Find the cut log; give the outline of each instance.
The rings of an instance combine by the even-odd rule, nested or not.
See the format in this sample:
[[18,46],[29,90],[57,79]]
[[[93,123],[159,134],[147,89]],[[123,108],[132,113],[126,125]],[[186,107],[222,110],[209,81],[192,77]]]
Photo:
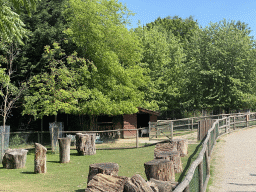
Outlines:
[[89,183],[92,178],[96,175],[100,173],[108,175],[117,176],[118,176],[119,165],[116,163],[98,163],[96,164],[92,164],[89,166],[89,170],[88,179],[87,183]]
[[155,154],[161,151],[178,151],[180,152],[180,156],[183,157],[187,155],[188,153],[188,141],[185,139],[175,139],[167,143],[158,143],[155,148],[154,153]]
[[175,173],[181,173],[183,170],[182,162],[181,160],[180,153],[177,151],[160,151],[156,153],[155,154],[155,158],[158,159],[165,159],[169,160],[173,162],[174,168]]
[[124,186],[124,191],[122,192],[138,192],[139,191],[138,187],[134,184],[130,178],[128,178],[125,183]]
[[153,182],[149,181],[147,181],[148,186],[149,185],[153,192],[159,192],[158,186]]
[[154,160],[144,163],[145,171],[148,181],[151,177],[152,178],[159,180],[166,181],[175,181],[175,175],[173,162],[169,160],[163,159],[154,159]]
[[25,167],[27,154],[28,150],[22,149],[10,149],[5,152],[2,163],[4,168],[11,169],[17,169]]
[[46,164],[46,155],[47,149],[42,145],[38,143],[35,143],[35,150],[34,167],[34,173],[46,173],[47,169]]
[[171,192],[175,189],[178,184],[178,182],[170,181],[172,182],[168,181],[162,181],[151,178],[150,181],[151,182],[155,183],[158,188],[159,192]]
[[67,137],[65,138],[58,138],[59,146],[59,153],[60,163],[69,163],[70,161],[70,149],[71,139]]
[[149,184],[138,174],[137,174],[132,177],[133,178],[128,178],[125,183],[124,186],[124,192],[154,192],[151,188]]
[[90,181],[87,186],[87,189],[85,189],[85,192],[123,192],[124,190],[124,185],[127,179],[127,177],[115,176],[108,175],[99,173],[100,174],[95,175]]
[[87,134],[77,133],[76,136],[76,148],[78,152],[79,155],[92,155],[96,154],[96,148],[95,144],[96,134]]
[[158,143],[155,147],[154,151],[154,155],[155,157],[157,153],[164,151],[169,151],[167,152],[172,151],[177,151],[177,144],[168,142],[169,143]]
[[186,139],[175,139],[172,141],[170,142],[177,142],[177,151],[181,152],[180,153],[180,156],[183,157],[187,155],[188,153],[188,140]]

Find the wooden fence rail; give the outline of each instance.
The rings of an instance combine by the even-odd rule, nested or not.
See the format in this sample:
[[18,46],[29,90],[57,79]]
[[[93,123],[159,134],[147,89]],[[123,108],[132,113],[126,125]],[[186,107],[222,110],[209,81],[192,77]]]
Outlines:
[[[206,190],[210,175],[210,158],[212,150],[215,144],[217,139],[223,134],[231,132],[232,130],[230,127],[233,125],[233,130],[236,129],[238,125],[243,128],[250,126],[250,122],[256,122],[256,113],[247,113],[245,114],[240,114],[236,115],[232,114],[234,116],[227,116],[221,119],[217,119],[212,126],[208,131],[206,136],[203,141],[201,150],[197,158],[191,165],[184,180],[177,186],[173,192],[205,192]],[[234,119],[240,118],[243,120],[238,121]],[[233,122],[230,120],[233,119]],[[240,124],[244,123],[244,125]]]

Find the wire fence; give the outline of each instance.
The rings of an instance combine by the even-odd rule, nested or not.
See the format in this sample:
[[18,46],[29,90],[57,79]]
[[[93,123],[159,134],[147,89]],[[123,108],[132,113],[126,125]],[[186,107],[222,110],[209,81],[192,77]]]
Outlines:
[[58,138],[66,137],[70,137],[72,142],[71,143],[71,148],[75,148],[75,137],[76,133],[81,133],[85,134],[90,133],[95,133],[97,137],[96,142],[96,149],[127,149],[144,147],[153,145],[157,143],[157,141],[149,141],[148,136],[149,135],[148,126],[143,128],[133,129],[119,129],[115,130],[93,131],[63,131],[58,129],[50,131],[37,131],[15,132],[10,132],[10,135],[8,143],[10,143],[9,147],[12,148],[22,147],[27,148],[33,148],[35,143],[39,143],[45,146],[55,152],[58,152]]
[[202,142],[202,149],[199,154],[197,159],[192,163],[185,177],[181,183],[175,188],[174,192],[187,192],[191,191],[196,192],[205,192],[206,190],[210,175],[210,161],[209,161],[211,154],[213,148],[219,136],[233,131],[238,128],[243,128],[252,126],[256,124],[256,113],[248,113],[244,114],[235,114],[222,116],[223,118],[216,119],[211,128]]

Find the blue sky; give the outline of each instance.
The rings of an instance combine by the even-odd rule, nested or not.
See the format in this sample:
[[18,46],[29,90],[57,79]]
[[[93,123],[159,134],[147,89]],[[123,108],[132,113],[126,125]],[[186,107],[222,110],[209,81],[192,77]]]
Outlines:
[[133,20],[132,21],[132,26],[133,28],[137,27],[138,20],[140,20],[142,25],[153,21],[159,17],[163,18],[169,16],[173,16],[177,15],[185,19],[191,15],[194,19],[198,21],[199,25],[203,27],[207,26],[211,22],[218,22],[224,19],[237,21],[239,20],[248,24],[251,29],[254,31],[250,34],[256,37],[256,0],[119,0],[119,2],[126,3],[128,9],[137,14],[129,19]]

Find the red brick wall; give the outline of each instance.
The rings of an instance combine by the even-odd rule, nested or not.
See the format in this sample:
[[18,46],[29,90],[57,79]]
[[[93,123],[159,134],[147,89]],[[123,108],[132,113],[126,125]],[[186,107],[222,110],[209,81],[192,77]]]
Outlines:
[[150,122],[157,122],[157,116],[155,115],[150,115]]
[[[134,114],[130,115],[123,115],[124,128],[122,129],[137,129],[137,114]],[[127,138],[136,137],[136,131],[123,131],[123,138]]]

